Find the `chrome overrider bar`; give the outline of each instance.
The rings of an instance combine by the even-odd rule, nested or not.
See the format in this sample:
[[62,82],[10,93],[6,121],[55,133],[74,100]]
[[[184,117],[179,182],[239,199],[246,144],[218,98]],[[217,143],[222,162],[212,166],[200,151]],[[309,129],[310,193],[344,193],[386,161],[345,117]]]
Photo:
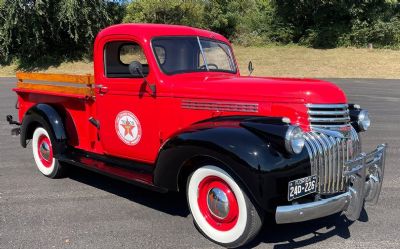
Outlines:
[[346,169],[343,174],[350,177],[350,182],[346,192],[336,196],[303,204],[296,204],[284,206],[277,206],[275,218],[278,224],[299,222],[327,216],[339,212],[343,212],[349,220],[355,221],[359,218],[365,200],[373,205],[377,204],[378,201],[384,175],[386,144],[381,144],[373,151],[367,154],[362,153],[354,159],[346,162],[345,167]]

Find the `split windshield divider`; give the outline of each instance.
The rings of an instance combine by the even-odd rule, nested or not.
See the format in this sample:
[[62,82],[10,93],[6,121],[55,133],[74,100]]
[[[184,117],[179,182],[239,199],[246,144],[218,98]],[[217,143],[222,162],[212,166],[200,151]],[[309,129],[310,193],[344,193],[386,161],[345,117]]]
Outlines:
[[203,59],[203,61],[205,65],[207,71],[209,71],[209,70],[206,58],[204,54],[203,48],[200,41],[199,37],[197,35],[197,39],[198,43]]

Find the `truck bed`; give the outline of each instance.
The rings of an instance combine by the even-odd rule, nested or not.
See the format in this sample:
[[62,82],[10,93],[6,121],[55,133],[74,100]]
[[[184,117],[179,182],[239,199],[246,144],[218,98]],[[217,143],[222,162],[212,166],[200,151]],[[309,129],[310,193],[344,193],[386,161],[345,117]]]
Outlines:
[[97,128],[88,121],[90,117],[95,116],[94,93],[94,77],[90,75],[45,74],[41,73],[17,73],[17,83],[16,88],[12,89],[18,94],[17,108],[19,109],[19,120],[21,123],[25,114],[32,106],[39,104],[48,104],[54,107],[59,113],[64,120],[65,127],[68,137],[68,143],[74,147],[88,151],[96,152],[100,146],[97,142]]

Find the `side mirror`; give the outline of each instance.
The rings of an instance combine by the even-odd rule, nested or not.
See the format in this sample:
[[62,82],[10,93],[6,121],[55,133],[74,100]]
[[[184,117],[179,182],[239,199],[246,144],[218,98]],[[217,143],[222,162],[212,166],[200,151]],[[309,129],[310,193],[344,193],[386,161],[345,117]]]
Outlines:
[[129,71],[132,75],[136,76],[139,74],[144,80],[144,81],[149,88],[150,88],[152,96],[155,96],[156,92],[156,85],[154,84],[150,84],[146,79],[146,78],[143,73],[143,67],[141,63],[137,61],[132,61],[129,65]]
[[248,65],[249,77],[251,75],[254,70],[253,64],[252,61],[249,61]]
[[130,74],[134,75],[138,75],[138,74],[144,78],[143,71],[143,67],[141,63],[137,61],[132,61],[129,65],[129,70]]

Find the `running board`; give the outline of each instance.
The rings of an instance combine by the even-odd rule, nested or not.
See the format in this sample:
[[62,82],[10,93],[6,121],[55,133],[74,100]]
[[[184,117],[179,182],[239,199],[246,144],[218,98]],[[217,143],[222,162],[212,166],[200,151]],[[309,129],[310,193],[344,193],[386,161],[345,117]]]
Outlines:
[[159,192],[167,192],[167,190],[153,185],[153,180],[152,165],[137,163],[134,161],[129,161],[125,159],[118,159],[111,157],[89,153],[80,150],[70,149],[64,154],[55,156],[59,161],[77,166],[123,181]]

